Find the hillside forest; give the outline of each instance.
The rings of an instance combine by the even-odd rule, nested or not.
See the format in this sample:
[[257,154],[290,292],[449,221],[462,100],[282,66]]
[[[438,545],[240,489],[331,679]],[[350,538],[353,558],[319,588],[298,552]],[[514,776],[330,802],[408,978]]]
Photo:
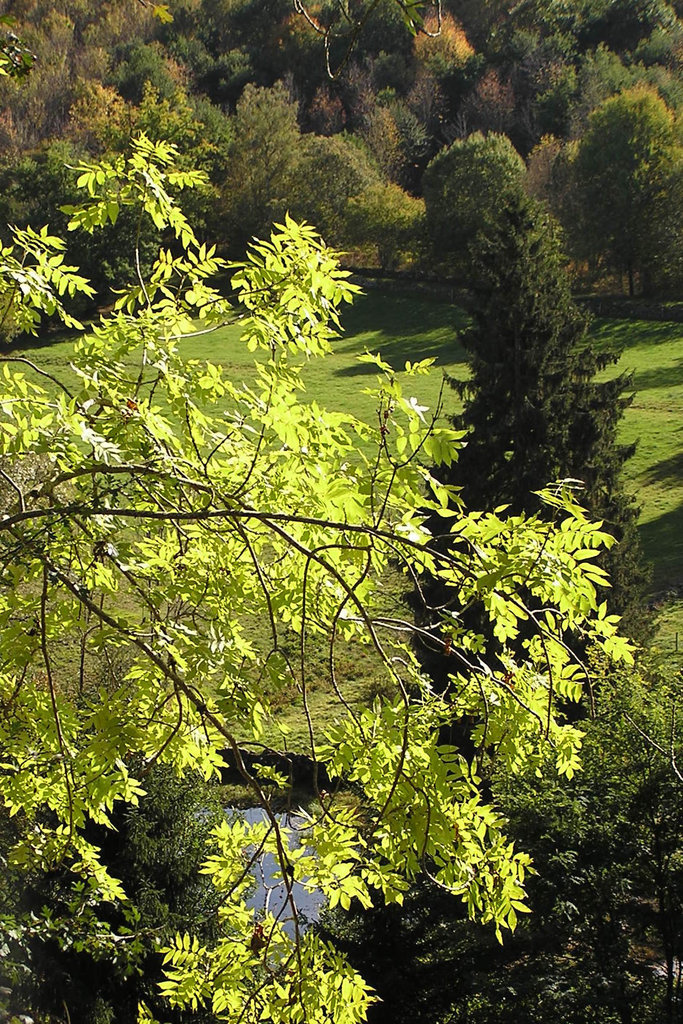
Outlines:
[[680,414],[683,409],[683,4],[678,0],[445,0],[433,4],[399,0],[0,0],[0,1022],[8,1024],[628,1024],[683,1024],[683,751],[679,649],[665,643],[662,620],[678,629],[683,568]]
[[[520,187],[544,202],[563,227],[567,250],[582,287],[673,296],[682,287],[680,127],[682,30],[677,6],[658,0],[532,3],[445,3],[438,32],[435,11],[426,10],[426,27],[437,34],[409,33],[398,3],[370,4],[358,39],[334,34],[329,46],[330,79],[320,37],[288,1],[180,0],[168,22],[142,3],[3,3],[1,9],[14,20],[13,31],[37,60],[26,79],[6,78],[2,84],[0,139],[2,221],[21,226],[47,220],[58,233],[66,226],[58,207],[74,201],[74,165],[124,150],[136,131],[174,143],[187,162],[207,172],[209,184],[195,200],[194,224],[223,253],[238,257],[252,235],[261,235],[286,212],[315,224],[329,243],[348,252],[354,266],[407,267],[460,280],[466,276],[467,245],[485,219],[493,217],[509,191]],[[104,301],[126,262],[125,235],[122,231],[102,236],[99,251],[73,253],[92,268],[98,300]],[[336,3],[316,7],[321,24],[334,24]]]

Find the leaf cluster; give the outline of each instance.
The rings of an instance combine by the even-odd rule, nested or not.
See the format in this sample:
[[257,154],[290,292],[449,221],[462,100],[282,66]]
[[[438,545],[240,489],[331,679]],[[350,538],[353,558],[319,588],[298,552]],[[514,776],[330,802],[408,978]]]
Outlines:
[[[561,716],[555,697],[576,698],[588,671],[572,657],[564,638],[568,629],[593,641],[609,656],[629,662],[632,650],[598,600],[596,588],[605,582],[594,556],[611,540],[561,488],[544,496],[556,517],[467,513],[429,467],[454,460],[461,437],[421,405],[412,385],[428,367],[418,362],[398,376],[377,357],[375,425],[304,400],[307,362],[325,356],[339,328],[339,306],[355,293],[346,274],[312,229],[287,219],[239,265],[231,265],[233,304],[207,282],[221,261],[196,239],[173,194],[200,183],[199,176],[175,169],[175,148],[141,137],[127,158],[80,170],[86,201],[71,210],[72,227],[94,230],[128,203],[176,239],[172,249],[163,241],[147,279],[134,252],[138,281],[73,346],[73,389],[27,360],[5,356],[0,404],[0,473],[11,495],[0,519],[0,800],[18,829],[9,857],[18,871],[63,873],[70,892],[66,919],[49,907],[30,928],[64,935],[70,919],[85,921],[83,946],[103,958],[121,936],[96,927],[98,906],[126,907],[128,895],[91,828],[112,829],[121,806],[144,802],[147,772],[156,765],[210,779],[236,769],[263,818],[250,826],[236,817],[219,825],[204,868],[221,898],[216,939],[180,932],[165,947],[163,995],[177,1009],[208,1008],[219,1020],[361,1021],[372,999],[369,988],[333,947],[305,927],[295,886],[322,891],[331,904],[369,906],[377,894],[396,902],[420,872],[465,904],[470,915],[509,932],[523,909],[528,857],[507,839],[504,820],[488,799],[480,766],[493,756],[512,774],[528,764],[541,770],[548,748],[561,774],[576,770],[580,733]],[[294,690],[301,696],[315,779],[325,772],[332,791],[317,786],[304,845],[296,822],[278,817],[273,804],[273,774],[250,755],[266,753],[264,722],[275,721],[278,695]],[[384,572],[396,562],[409,580],[437,575],[451,596],[444,626],[429,636],[453,658],[448,686],[437,695],[412,653],[413,623],[377,611]],[[244,342],[256,352],[255,383],[241,384],[221,365],[181,356],[178,343],[227,319],[242,323]],[[391,693],[359,713],[349,704],[337,667],[338,642],[351,636],[375,650]],[[336,704],[333,719],[321,727],[310,710],[309,636],[325,642]],[[55,244],[40,234],[30,236],[36,264],[53,267],[37,298],[29,286],[22,302],[56,304],[63,271],[49,263]],[[270,855],[280,902],[257,909],[247,901],[250,874]],[[473,762],[440,741],[440,729],[455,716],[469,719],[478,755]],[[480,605],[495,631],[495,644],[465,627],[460,610]],[[445,549],[435,543],[427,521],[436,518],[452,541]],[[28,461],[42,468],[30,483],[16,469]],[[92,670],[98,658],[112,667],[104,680]],[[260,639],[244,627],[247,620],[260,622]]]

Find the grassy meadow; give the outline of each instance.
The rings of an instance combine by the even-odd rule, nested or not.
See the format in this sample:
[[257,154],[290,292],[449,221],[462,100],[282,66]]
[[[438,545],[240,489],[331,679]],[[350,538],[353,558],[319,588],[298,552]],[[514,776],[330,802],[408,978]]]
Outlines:
[[[621,320],[596,320],[591,333],[600,346],[616,346],[624,352],[618,365],[606,372],[632,371],[634,399],[623,420],[621,432],[623,443],[637,442],[636,453],[626,466],[627,481],[641,508],[641,529],[646,555],[654,564],[653,592],[658,593],[683,581],[683,325],[677,323]],[[343,314],[344,332],[328,359],[312,361],[306,372],[307,392],[325,407],[341,409],[372,421],[375,413],[372,399],[362,392],[375,373],[373,366],[356,361],[364,351],[378,352],[398,370],[409,359],[435,358],[437,373],[414,381],[421,402],[432,407],[437,399],[442,371],[459,378],[467,375],[466,357],[456,335],[467,323],[462,311],[449,303],[373,292],[357,299]],[[254,357],[239,340],[240,327],[231,326],[204,337],[188,340],[182,347],[188,356],[220,362],[235,379],[250,379]],[[42,368],[73,382],[70,340],[45,338],[32,342],[20,351],[34,360]],[[456,410],[456,394],[447,388],[445,395],[446,410]]]
[[[338,409],[372,420],[374,413],[373,400],[362,393],[377,371],[372,365],[359,363],[357,357],[367,350],[378,352],[397,369],[401,369],[407,360],[435,358],[439,368],[458,376],[466,375],[465,355],[455,336],[455,331],[464,327],[468,321],[461,310],[447,303],[411,299],[377,293],[358,297],[354,304],[342,309],[344,333],[335,343],[331,355],[324,360],[312,359],[306,370],[307,392],[324,407]],[[188,357],[220,363],[233,380],[252,380],[255,356],[240,341],[241,328],[236,324],[181,343],[181,351]],[[43,369],[74,385],[77,378],[69,366],[72,355],[72,343],[67,336],[49,335],[13,347],[13,354],[25,355]],[[416,383],[425,404],[434,405],[438,396],[442,376],[438,373],[429,378],[423,377]]]
[[[683,582],[683,324],[619,320],[596,320],[591,331],[598,346],[617,346],[623,351],[618,365],[605,372],[632,372],[634,399],[623,420],[620,439],[625,443],[637,442],[636,453],[627,465],[627,483],[641,507],[641,531],[646,557],[654,564],[652,594],[672,591]],[[372,422],[375,415],[373,400],[363,390],[373,379],[375,368],[356,359],[366,350],[378,352],[398,370],[409,359],[435,358],[437,373],[414,380],[415,392],[422,405],[435,406],[443,372],[462,379],[467,373],[466,357],[456,335],[467,324],[463,312],[448,303],[372,292],[345,310],[343,319],[345,330],[328,359],[312,361],[306,371],[307,392],[325,407],[347,411]],[[250,380],[254,357],[239,340],[240,327],[228,327],[211,335],[189,340],[182,346],[188,356],[220,362],[235,380]],[[338,668],[351,704],[368,702],[379,682],[371,651],[356,645],[344,653]],[[38,341],[20,350],[42,368],[67,380],[74,375],[69,366],[71,342],[52,338]],[[659,641],[663,654],[674,654],[678,632],[683,656],[683,602],[669,600],[661,618]],[[325,722],[335,699],[323,681],[326,675],[326,652],[313,652],[313,662],[320,656],[320,683],[311,687],[310,702],[314,718]],[[303,716],[297,713],[297,694],[291,693],[281,713],[291,731],[288,742],[296,749],[304,741]],[[455,411],[457,398],[451,389],[445,389],[445,411]],[[384,589],[388,599],[395,601],[400,585],[398,578]]]

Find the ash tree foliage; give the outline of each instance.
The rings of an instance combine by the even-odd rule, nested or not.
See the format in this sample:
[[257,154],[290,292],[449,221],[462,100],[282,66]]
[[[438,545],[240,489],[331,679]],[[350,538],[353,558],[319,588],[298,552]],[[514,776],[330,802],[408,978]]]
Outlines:
[[[262,814],[252,822],[228,817],[213,829],[202,871],[219,893],[215,937],[180,932],[164,943],[160,990],[172,1010],[200,1010],[226,1021],[359,1021],[374,997],[366,984],[330,943],[302,925],[295,885],[321,891],[331,907],[400,902],[419,874],[463,902],[469,915],[502,934],[524,910],[528,857],[508,840],[503,817],[488,800],[477,765],[439,740],[441,726],[455,716],[472,722],[473,742],[510,774],[544,764],[569,777],[577,768],[581,735],[556,709],[555,698],[578,699],[586,673],[565,645],[565,632],[580,633],[615,659],[632,657],[595,590],[606,581],[594,558],[611,540],[560,487],[545,492],[543,517],[465,511],[427,467],[454,460],[460,435],[421,406],[417,395],[424,362],[396,374],[375,355],[377,420],[370,424],[322,408],[304,391],[308,362],[327,356],[339,329],[339,308],[355,290],[313,228],[288,220],[229,269],[198,239],[172,196],[201,182],[200,173],[176,169],[174,147],[139,137],[128,157],[78,168],[84,201],[70,210],[70,228],[96,231],[131,206],[161,232],[153,270],[122,288],[115,307],[75,337],[71,378],[62,381],[23,356],[3,357],[0,432],[3,505],[0,521],[0,799],[12,822],[11,870],[30,878],[59,870],[64,879],[60,902],[29,918],[3,907],[1,933],[15,965],[38,935],[107,961],[142,939],[122,882],[106,865],[94,835],[113,824],[123,805],[145,801],[145,777],[153,765],[212,778],[227,764],[237,770]],[[390,561],[414,580],[435,575],[453,598],[438,641],[452,654],[451,684],[437,694],[421,672],[411,647],[412,624],[379,613],[375,599]],[[300,693],[316,779],[325,772],[333,784],[317,791],[302,844],[297,824],[274,813],[273,793],[288,786],[286,773],[273,768],[263,733],[281,693]],[[15,316],[35,329],[37,312],[60,312],[63,293],[89,287],[64,261],[60,243],[41,230],[18,238],[2,255],[3,278],[16,283]],[[352,636],[374,649],[392,694],[363,709],[351,705],[336,669],[338,645]],[[192,336],[236,320],[255,361],[251,383],[240,383],[221,365],[186,357]],[[337,711],[323,724],[311,716],[309,640],[325,644]],[[256,909],[249,901],[252,869],[270,854],[282,900]],[[458,608],[478,604],[489,618],[496,646],[461,627]],[[231,305],[209,282],[217,270],[230,272],[236,301]],[[432,542],[427,516],[452,536],[446,552]]]
[[[158,765],[144,772],[146,797],[136,807],[120,801],[112,811],[112,826],[89,826],[89,838],[96,839],[104,862],[123,884],[128,898],[117,906],[103,902],[96,911],[101,919],[130,937],[105,958],[92,954],[68,925],[63,931],[44,936],[38,929],[15,966],[12,988],[0,1002],[0,1016],[9,1010],[26,1011],[41,1020],[60,1021],[66,1005],[71,1020],[102,1024],[136,1020],[138,1003],[143,1001],[164,1020],[168,1020],[168,1007],[158,992],[158,943],[148,941],[151,935],[162,939],[190,926],[203,941],[217,934],[217,912],[222,897],[209,878],[198,870],[206,858],[206,841],[213,826],[224,817],[225,794],[223,788],[206,782],[195,773],[177,779],[171,765]],[[23,876],[19,887],[15,871],[5,872],[4,883],[8,890],[0,896],[0,904],[12,899],[15,911],[26,916],[45,905],[58,912],[64,895],[70,896],[69,871],[56,869],[50,872],[34,872]],[[175,1024],[189,1020],[197,1024],[206,1017],[191,1014],[174,1014]],[[10,838],[3,833],[0,842],[4,851]]]
[[467,921],[457,901],[449,901],[427,880],[420,880],[406,896],[404,906],[325,914],[325,927],[383,1000],[371,1009],[372,1024],[431,1024],[434,1020],[463,1024],[548,1024],[613,1024],[618,1021],[657,1024],[681,1020],[679,960],[683,941],[681,922],[683,871],[680,849],[683,791],[670,759],[680,752],[680,740],[671,737],[671,706],[680,699],[680,680],[663,679],[656,671],[612,670],[606,679],[596,664],[594,713],[585,723],[581,769],[570,782],[550,772],[495,776],[491,782],[519,842],[532,854],[536,874],[529,879],[528,898],[532,913],[499,945],[490,930]]

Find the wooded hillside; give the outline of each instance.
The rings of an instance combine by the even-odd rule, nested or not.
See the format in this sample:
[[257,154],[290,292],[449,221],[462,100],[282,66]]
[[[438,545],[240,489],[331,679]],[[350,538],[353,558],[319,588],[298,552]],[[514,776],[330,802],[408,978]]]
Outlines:
[[[681,136],[683,33],[680,6],[660,0],[572,0],[568,2],[478,3],[456,0],[425,6],[424,32],[412,35],[396,0],[359,0],[352,8],[360,28],[347,28],[335,0],[298,14],[290,0],[180,0],[172,5],[172,21],[139,2],[5,0],[0,10],[14,19],[12,30],[37,57],[29,79],[0,82],[0,169],[2,220],[19,224],[44,220],[73,196],[74,177],[64,165],[124,150],[136,130],[171,141],[208,173],[211,187],[198,199],[195,214],[226,253],[240,255],[247,240],[288,211],[313,222],[330,242],[348,249],[352,263],[462,276],[467,244],[491,212],[484,180],[496,181],[497,152],[508,146],[528,192],[545,200],[564,226],[575,269],[583,286],[678,295],[683,279],[679,241],[683,223]],[[100,264],[99,295],[104,298],[125,247],[125,224],[89,259]],[[489,142],[476,178],[482,193],[455,185],[473,172],[463,142],[480,134]],[[331,30],[327,72],[323,37],[309,22]],[[459,222],[459,232],[444,246],[444,223]]]

